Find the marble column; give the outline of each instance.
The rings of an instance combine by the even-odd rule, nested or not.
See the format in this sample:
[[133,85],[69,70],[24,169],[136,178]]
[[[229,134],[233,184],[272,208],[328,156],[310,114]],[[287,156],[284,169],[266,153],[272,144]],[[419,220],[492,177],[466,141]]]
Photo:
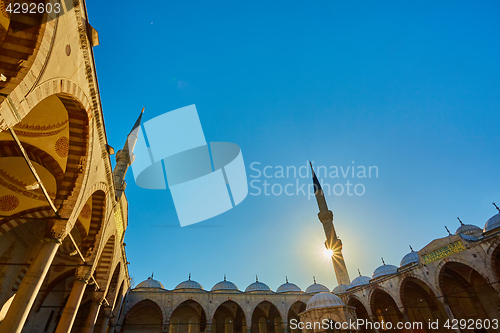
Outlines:
[[91,305],[82,333],[93,333],[93,332],[95,325],[99,312],[101,305],[104,299],[104,293],[102,292],[94,292],[92,295],[92,300]]
[[88,282],[91,276],[91,267],[87,266],[83,266],[76,269],[75,279],[70,295],[67,301],[63,311],[56,330],[55,333],[66,333],[71,331],[76,316]]
[[48,229],[40,247],[34,259],[20,285],[17,291],[9,309],[4,319],[0,325],[0,333],[20,333],[36,298],[50,266],[65,234],[67,220],[54,220],[48,221]]

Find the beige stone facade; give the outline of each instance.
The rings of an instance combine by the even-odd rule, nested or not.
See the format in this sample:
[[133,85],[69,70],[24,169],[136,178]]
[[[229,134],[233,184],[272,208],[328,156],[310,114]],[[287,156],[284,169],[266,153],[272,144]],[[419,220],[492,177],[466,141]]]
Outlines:
[[[151,277],[131,290],[123,239],[127,226],[128,204],[124,193],[124,175],[131,161],[126,148],[121,151],[118,166],[113,173],[111,161],[113,151],[107,142],[92,50],[98,42],[97,34],[89,24],[84,1],[66,1],[61,15],[50,14],[28,17],[22,14],[0,14],[0,333],[84,332],[257,333],[282,333],[300,330],[291,326],[292,321],[313,322],[324,320],[344,322],[362,319],[372,323],[402,323],[456,320],[473,320],[475,324],[464,329],[446,329],[441,325],[435,330],[427,326],[399,329],[410,332],[454,331],[500,332],[493,320],[500,320],[500,214],[494,215],[483,228],[462,224],[455,234],[432,241],[421,250],[409,253],[398,267],[384,264],[368,277],[360,276],[350,281],[342,254],[342,244],[336,235],[331,214],[321,193],[317,193],[322,223],[338,279],[345,283],[331,291],[317,283],[303,290],[288,282],[275,291],[258,281],[242,291],[225,279],[208,291],[190,279],[169,291]],[[304,328],[306,332],[329,332],[336,329]],[[362,326],[353,330],[376,332],[380,330]],[[42,4],[56,5],[56,1],[37,1]]]

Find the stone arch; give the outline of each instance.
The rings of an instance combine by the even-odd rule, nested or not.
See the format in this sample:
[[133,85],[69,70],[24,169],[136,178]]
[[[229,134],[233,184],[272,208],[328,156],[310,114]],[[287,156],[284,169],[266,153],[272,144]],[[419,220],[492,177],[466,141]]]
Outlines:
[[[430,286],[422,280],[412,276],[408,276],[401,281],[400,295],[402,303],[409,320],[412,322],[419,322],[426,323],[430,321],[434,322],[435,321],[444,322],[448,317],[443,306]],[[424,323],[423,330],[427,332],[429,328]]]
[[246,333],[247,321],[246,316],[242,307],[236,301],[232,300],[225,300],[218,305],[212,317],[212,333]]
[[210,307],[208,311],[207,312],[207,321],[211,321],[218,307],[227,301],[232,301],[237,304],[237,305],[243,309],[244,309],[243,305],[243,301],[238,300],[240,299],[235,299],[232,297],[225,299],[212,299],[212,302]]
[[404,318],[395,300],[389,292],[379,287],[375,287],[370,293],[369,297],[370,307],[374,317],[374,319],[380,322],[391,322],[394,326],[399,322],[404,321]]
[[[54,93],[37,99],[38,103],[32,105],[21,122],[17,123],[13,128],[32,162],[40,175],[61,218],[68,219],[81,193],[81,187],[85,172],[84,171],[88,159],[89,135],[89,121],[87,113],[83,105],[75,96],[64,93]],[[18,212],[40,207],[42,205],[47,205],[41,189],[27,190],[26,186],[32,184],[35,180],[25,162],[21,151],[14,140],[6,133],[2,133],[0,157],[9,159],[8,168],[15,168],[19,163],[23,163],[24,176],[16,177],[9,176],[9,170],[1,170],[2,176],[1,184],[8,195],[12,196],[21,195],[27,199],[22,201],[23,205],[19,206]],[[2,232],[4,233],[11,229],[5,225],[11,219],[2,219]],[[23,219],[16,219],[17,224],[23,223]],[[40,121],[44,119],[45,123]]]
[[498,292],[492,287],[490,282],[486,278],[486,277],[469,265],[456,261],[449,261],[443,265],[439,271],[439,286],[442,291],[444,301],[449,307],[454,315],[458,319],[487,319],[485,318],[494,319],[500,317],[500,312],[498,306],[500,302],[500,298]]
[[[371,321],[371,319],[368,310],[365,305],[358,297],[354,295],[350,295],[346,305],[351,306],[355,308],[356,317],[359,319],[362,319],[366,321]],[[367,325],[363,325],[360,327],[360,331],[364,333],[369,332],[375,332],[371,329],[367,329]]]
[[283,322],[283,317],[280,312],[277,306],[272,302],[268,300],[264,300],[259,303],[254,307],[252,311],[251,324],[250,328],[252,333],[263,333],[263,324],[262,317],[265,321],[265,333],[270,333],[277,332],[277,328],[275,320],[276,316],[277,317],[281,318],[281,322]]
[[136,303],[126,314],[121,332],[128,333],[161,333],[163,326],[163,313],[161,307],[155,302],[149,299],[145,299]]
[[462,264],[466,266],[470,267],[480,274],[483,278],[490,282],[488,276],[484,270],[480,268],[475,264],[471,262],[467,262],[464,260],[460,258],[452,258],[448,257],[440,262],[437,266],[435,271],[434,282],[436,286],[439,286],[439,293],[443,294],[442,293],[442,289],[440,287],[440,278],[441,272],[444,266],[450,262],[455,263]]
[[[486,259],[486,264],[487,268],[491,281],[500,281],[500,239],[498,239],[492,243],[488,249]],[[497,289],[499,288],[494,288]]]
[[[54,43],[58,21],[56,13],[47,13],[45,17],[43,15],[35,16],[30,15],[30,21],[34,26],[30,28],[26,25],[25,17],[27,14],[20,13],[11,15],[8,30],[1,36],[0,43],[0,53],[7,58],[11,58],[11,61],[4,59],[1,70],[8,79],[4,82],[0,82],[0,94],[5,95],[11,94],[11,96],[17,100],[17,92],[24,97],[29,91],[38,81],[45,68]],[[31,33],[20,40],[14,33],[19,30],[24,30],[29,28]],[[12,45],[17,45],[16,52],[12,52]],[[4,43],[12,44],[9,47],[5,48]],[[38,0],[34,3],[44,3],[45,1]],[[18,62],[22,60],[22,65]],[[22,82],[25,84],[18,84]]]
[[107,283],[110,278],[112,263],[114,255],[115,243],[115,236],[111,235],[106,242],[101,253],[100,254],[98,262],[95,271],[95,278],[101,290],[105,291],[107,287]]
[[[207,325],[207,319],[206,312],[203,306],[198,302],[192,299],[187,299],[182,302],[176,306],[169,316],[168,321],[170,322],[175,319],[179,320],[178,321],[178,326],[177,333],[188,333],[205,332]],[[193,318],[196,318],[196,323],[193,322]]]
[[[306,310],[306,308],[307,304],[301,300],[297,300],[294,302],[288,307],[287,312],[287,319],[286,326],[289,327],[290,320],[296,319],[298,323],[300,320],[299,313],[300,313]],[[298,329],[290,329],[290,333],[300,333]]]

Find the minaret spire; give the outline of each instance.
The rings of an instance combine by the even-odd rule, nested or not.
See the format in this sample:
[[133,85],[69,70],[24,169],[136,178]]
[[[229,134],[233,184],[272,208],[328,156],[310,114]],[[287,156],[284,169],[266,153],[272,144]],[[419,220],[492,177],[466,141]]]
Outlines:
[[316,200],[318,205],[319,210],[318,217],[323,226],[326,237],[325,247],[333,252],[332,259],[333,265],[337,280],[338,285],[342,284],[347,285],[351,284],[342,252],[342,242],[337,236],[333,223],[333,213],[328,208],[321,185],[313,169],[311,162],[309,162],[311,168]]
[[113,176],[117,198],[121,197],[126,187],[125,176],[129,166],[132,164],[135,158],[134,154],[132,152],[138,139],[138,132],[139,132],[142,119],[142,116],[144,112],[144,107],[139,116],[131,130],[127,136],[127,139],[124,145],[123,149],[119,150],[116,154],[116,165],[113,171]]

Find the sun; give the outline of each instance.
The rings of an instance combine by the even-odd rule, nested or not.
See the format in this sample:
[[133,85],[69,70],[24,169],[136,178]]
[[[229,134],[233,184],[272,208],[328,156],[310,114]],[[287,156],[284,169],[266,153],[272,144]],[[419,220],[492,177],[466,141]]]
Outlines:
[[332,257],[334,253],[333,250],[329,249],[325,249],[325,252],[324,252],[327,257]]

